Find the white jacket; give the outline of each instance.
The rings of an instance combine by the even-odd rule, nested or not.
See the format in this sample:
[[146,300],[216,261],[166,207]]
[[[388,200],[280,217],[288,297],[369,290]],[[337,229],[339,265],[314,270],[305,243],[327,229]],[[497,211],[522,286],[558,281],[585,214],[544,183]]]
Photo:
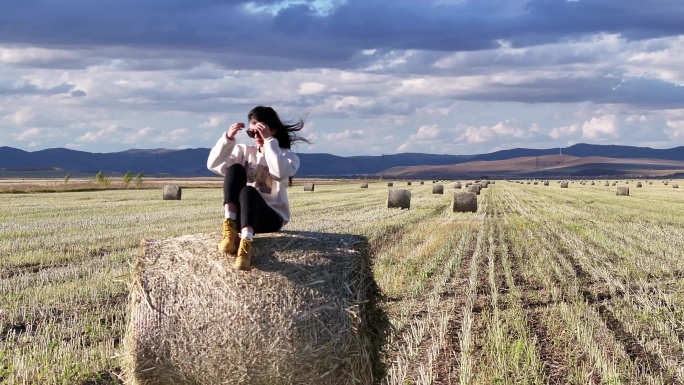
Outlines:
[[286,189],[289,182],[289,177],[294,176],[300,166],[300,160],[292,150],[280,148],[276,139],[272,137],[265,140],[263,146],[263,153],[259,152],[257,146],[244,144],[236,145],[236,141],[228,139],[224,132],[221,137],[210,151],[207,162],[208,169],[215,173],[224,176],[227,167],[237,163],[244,165],[247,172],[248,179],[247,184],[254,187],[260,192],[266,203],[276,211],[283,221],[283,225],[289,222],[290,218],[289,202]]

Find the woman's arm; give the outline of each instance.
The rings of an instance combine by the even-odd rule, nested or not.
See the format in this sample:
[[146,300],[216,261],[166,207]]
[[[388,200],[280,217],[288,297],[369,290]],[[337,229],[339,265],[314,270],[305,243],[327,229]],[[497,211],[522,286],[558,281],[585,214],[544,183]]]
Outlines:
[[214,173],[221,175],[225,175],[225,169],[232,164],[241,162],[240,151],[235,151],[235,155],[233,151],[236,147],[236,143],[234,139],[229,139],[225,132],[211,150],[207,160],[207,168]]
[[295,175],[300,165],[300,161],[297,155],[292,151],[279,148],[277,139],[271,137],[265,140],[263,147],[265,157],[269,168],[269,172],[274,179],[281,181]]

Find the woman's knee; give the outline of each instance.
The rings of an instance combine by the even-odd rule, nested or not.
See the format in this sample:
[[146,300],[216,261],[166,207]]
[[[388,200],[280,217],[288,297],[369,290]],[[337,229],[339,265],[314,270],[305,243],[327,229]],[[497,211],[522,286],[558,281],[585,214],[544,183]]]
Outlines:
[[240,190],[239,197],[240,201],[243,202],[247,200],[249,200],[260,195],[258,191],[255,187],[251,186],[245,186]]
[[246,170],[244,166],[241,164],[237,163],[231,165],[226,168],[226,173],[225,171],[226,178],[231,177],[229,176],[244,175],[246,176]]

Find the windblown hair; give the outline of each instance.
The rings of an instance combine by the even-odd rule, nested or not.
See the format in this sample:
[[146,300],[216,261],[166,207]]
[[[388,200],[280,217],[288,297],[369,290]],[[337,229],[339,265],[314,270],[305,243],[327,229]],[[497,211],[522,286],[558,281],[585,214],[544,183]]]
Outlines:
[[[286,149],[290,149],[292,144],[296,142],[300,142],[310,143],[309,140],[298,135],[297,132],[303,129],[304,125],[304,120],[301,118],[294,122],[283,122],[272,107],[264,106],[256,106],[248,114],[248,121],[254,119],[265,124],[271,129],[276,130],[274,137],[278,142],[280,148]],[[290,177],[288,186],[292,186],[292,177]]]
[[300,118],[295,122],[283,122],[273,108],[262,106],[257,106],[248,113],[248,120],[254,119],[265,124],[271,129],[277,130],[274,136],[278,142],[280,148],[290,149],[292,144],[299,141],[307,143],[311,142],[297,134],[304,126],[304,120]]

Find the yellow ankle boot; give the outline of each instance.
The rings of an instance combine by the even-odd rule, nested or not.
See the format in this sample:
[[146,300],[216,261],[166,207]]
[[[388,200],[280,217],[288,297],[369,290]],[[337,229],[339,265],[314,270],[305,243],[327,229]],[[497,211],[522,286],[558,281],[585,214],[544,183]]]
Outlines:
[[235,268],[238,270],[250,270],[251,268],[252,242],[252,240],[248,238],[242,238],[239,247],[237,255],[235,262]]
[[225,218],[223,224],[223,237],[221,241],[218,246],[218,250],[223,253],[235,253],[237,250],[237,226],[235,221],[230,219]]

